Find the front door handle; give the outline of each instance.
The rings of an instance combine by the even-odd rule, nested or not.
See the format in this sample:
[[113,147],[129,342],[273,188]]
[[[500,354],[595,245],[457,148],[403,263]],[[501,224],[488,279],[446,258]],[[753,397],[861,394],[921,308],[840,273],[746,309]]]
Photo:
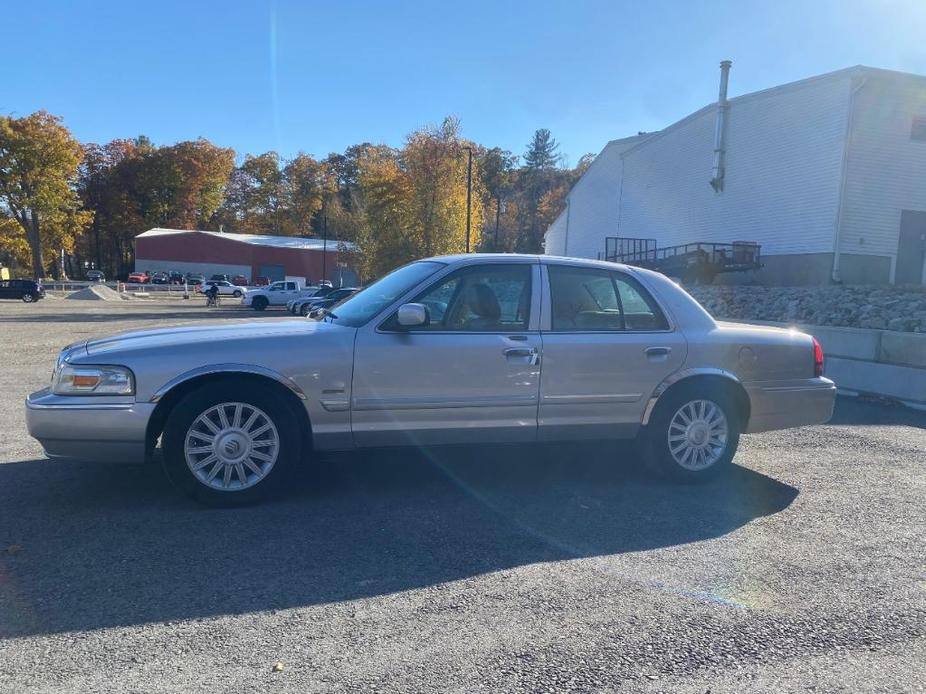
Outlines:
[[528,364],[536,365],[539,361],[539,353],[535,348],[519,347],[514,348],[508,348],[504,350],[505,357],[509,359],[524,358],[529,359]]
[[661,346],[653,346],[645,349],[645,353],[647,357],[661,357],[668,356],[672,349],[671,347]]

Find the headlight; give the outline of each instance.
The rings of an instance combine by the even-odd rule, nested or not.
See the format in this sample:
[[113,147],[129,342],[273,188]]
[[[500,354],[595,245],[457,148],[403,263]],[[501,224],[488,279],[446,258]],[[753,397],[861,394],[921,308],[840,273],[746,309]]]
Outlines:
[[134,395],[134,380],[132,372],[128,368],[117,366],[85,366],[64,364],[57,369],[53,378],[52,389],[55,394],[64,395]]

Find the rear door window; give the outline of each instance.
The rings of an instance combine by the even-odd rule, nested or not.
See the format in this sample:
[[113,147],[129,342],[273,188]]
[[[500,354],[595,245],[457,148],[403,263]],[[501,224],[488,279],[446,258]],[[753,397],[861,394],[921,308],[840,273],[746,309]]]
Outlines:
[[621,273],[614,273],[614,280],[617,288],[624,317],[625,329],[645,331],[668,330],[668,323],[664,315],[653,298],[635,279]]
[[551,265],[548,268],[551,298],[551,327],[553,331],[584,332],[613,331],[648,331],[668,329],[668,323],[651,295],[634,279],[625,274],[597,268]]
[[549,269],[551,305],[552,331],[600,331],[623,330],[624,326],[618,293],[610,272],[603,269],[551,265]]

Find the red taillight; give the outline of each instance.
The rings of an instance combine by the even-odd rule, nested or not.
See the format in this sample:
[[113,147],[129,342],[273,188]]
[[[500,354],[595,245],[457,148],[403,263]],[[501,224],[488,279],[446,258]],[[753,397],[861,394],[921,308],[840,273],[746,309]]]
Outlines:
[[813,338],[814,368],[814,376],[819,377],[823,375],[824,371],[824,357],[822,348],[819,342],[816,338]]

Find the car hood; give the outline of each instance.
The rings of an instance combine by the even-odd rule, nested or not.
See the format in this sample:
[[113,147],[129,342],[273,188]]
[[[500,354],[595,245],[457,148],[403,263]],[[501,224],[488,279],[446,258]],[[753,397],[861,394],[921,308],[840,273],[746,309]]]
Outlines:
[[168,348],[175,346],[199,343],[221,345],[233,340],[277,337],[285,335],[307,335],[330,329],[343,329],[328,323],[291,319],[274,321],[258,321],[203,325],[188,325],[156,329],[133,331],[88,341],[85,345],[86,352],[90,357],[117,352]]

